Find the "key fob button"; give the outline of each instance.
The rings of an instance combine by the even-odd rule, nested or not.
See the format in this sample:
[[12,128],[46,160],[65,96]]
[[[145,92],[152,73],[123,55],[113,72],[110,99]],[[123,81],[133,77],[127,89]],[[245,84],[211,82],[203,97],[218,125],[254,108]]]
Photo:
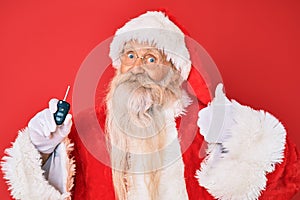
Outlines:
[[63,117],[65,115],[63,113],[59,112],[57,114],[58,117]]

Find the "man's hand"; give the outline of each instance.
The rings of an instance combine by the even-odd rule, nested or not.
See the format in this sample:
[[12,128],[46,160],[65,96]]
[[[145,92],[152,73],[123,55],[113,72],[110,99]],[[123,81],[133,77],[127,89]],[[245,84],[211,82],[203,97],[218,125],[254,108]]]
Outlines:
[[51,99],[49,102],[49,107],[36,114],[29,122],[28,126],[30,134],[30,138],[32,142],[39,151],[44,155],[51,154],[59,143],[61,143],[65,137],[69,134],[72,124],[72,115],[68,114],[63,124],[58,126],[56,125],[53,114],[57,111],[57,105],[58,99]]

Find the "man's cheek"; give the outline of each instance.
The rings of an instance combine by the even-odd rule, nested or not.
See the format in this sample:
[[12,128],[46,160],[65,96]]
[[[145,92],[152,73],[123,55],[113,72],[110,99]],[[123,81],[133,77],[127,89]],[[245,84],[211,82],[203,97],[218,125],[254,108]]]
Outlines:
[[160,82],[161,81],[165,78],[169,71],[170,70],[166,67],[158,67],[152,70],[149,70],[148,74],[150,78],[154,81]]
[[128,66],[121,64],[120,71],[122,74],[128,72],[129,71],[131,67],[129,66]]

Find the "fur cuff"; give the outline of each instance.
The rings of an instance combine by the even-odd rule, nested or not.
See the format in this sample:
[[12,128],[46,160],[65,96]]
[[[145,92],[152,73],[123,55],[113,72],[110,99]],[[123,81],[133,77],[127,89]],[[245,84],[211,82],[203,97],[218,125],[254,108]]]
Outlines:
[[[13,144],[13,146],[4,152],[8,155],[4,157],[1,163],[4,177],[7,181],[12,197],[16,199],[27,200],[38,200],[45,199],[49,200],[70,199],[70,190],[73,184],[73,180],[71,177],[74,172],[74,167],[73,160],[66,159],[69,164],[65,166],[69,172],[70,172],[66,182],[67,187],[67,191],[62,194],[56,189],[46,180],[44,176],[44,172],[41,168],[42,163],[40,154],[31,142],[29,137],[29,133],[28,129],[23,129],[25,130],[20,131],[16,140]],[[68,140],[65,146],[66,152],[67,154],[70,150],[70,145]]]
[[286,132],[283,126],[275,117],[268,113],[263,111],[256,111],[247,106],[243,106],[235,101],[232,101],[233,106],[234,118],[235,123],[232,128],[232,135],[228,140],[222,143],[223,146],[210,144],[209,154],[206,159],[201,165],[201,169],[197,171],[196,176],[200,185],[204,187],[216,198],[224,200],[247,199],[252,200],[257,199],[265,188],[267,179],[266,174],[275,170],[275,164],[282,162],[286,139]]

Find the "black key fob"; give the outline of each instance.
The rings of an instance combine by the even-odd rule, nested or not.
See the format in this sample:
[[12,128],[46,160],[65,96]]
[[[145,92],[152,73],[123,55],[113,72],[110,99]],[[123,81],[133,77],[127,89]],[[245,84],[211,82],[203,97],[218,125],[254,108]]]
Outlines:
[[57,110],[54,114],[54,118],[57,125],[59,125],[63,124],[64,121],[70,109],[70,104],[68,102],[61,100],[59,100],[57,106]]

